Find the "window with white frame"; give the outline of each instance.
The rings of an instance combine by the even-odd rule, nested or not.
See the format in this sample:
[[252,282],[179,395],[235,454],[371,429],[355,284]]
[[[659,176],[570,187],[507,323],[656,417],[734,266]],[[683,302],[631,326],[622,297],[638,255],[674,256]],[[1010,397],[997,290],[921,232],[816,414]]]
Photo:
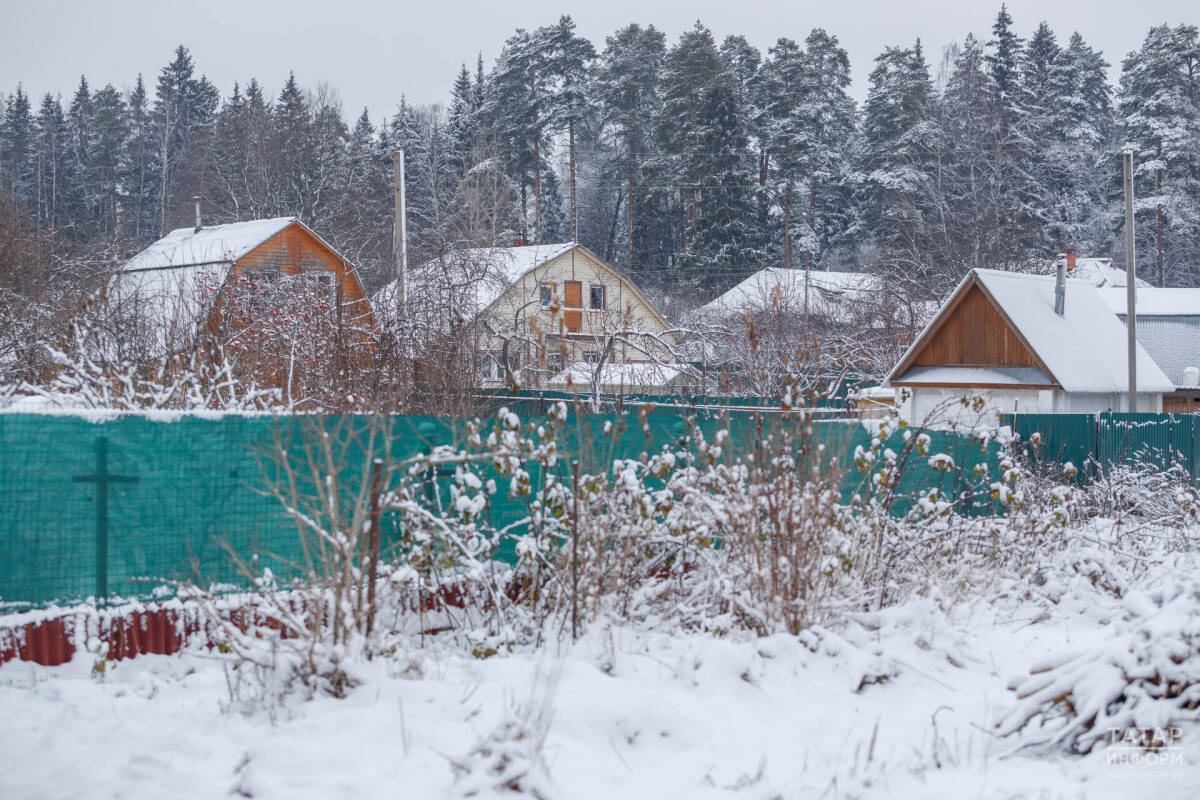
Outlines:
[[540,306],[543,310],[548,309],[552,302],[553,290],[552,285],[541,285],[539,288],[539,294]]
[[590,309],[595,310],[604,310],[606,307],[606,287],[602,285],[594,285],[590,286]]

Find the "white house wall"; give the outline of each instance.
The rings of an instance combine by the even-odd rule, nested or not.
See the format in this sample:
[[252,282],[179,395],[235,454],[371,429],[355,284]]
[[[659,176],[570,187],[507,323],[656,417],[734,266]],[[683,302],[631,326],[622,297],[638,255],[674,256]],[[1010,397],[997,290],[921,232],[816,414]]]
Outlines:
[[[1022,413],[1097,413],[1107,411],[1126,411],[1126,400],[1123,394],[1070,393],[1059,390],[1041,390],[1018,387],[1008,388],[984,388],[903,387],[896,391],[908,393],[908,399],[900,405],[901,417],[913,425],[928,424],[935,428],[993,423],[997,414]],[[1139,412],[1162,412],[1162,394],[1138,394],[1138,408]],[[961,398],[979,396],[983,402],[982,412],[968,407],[960,402]]]

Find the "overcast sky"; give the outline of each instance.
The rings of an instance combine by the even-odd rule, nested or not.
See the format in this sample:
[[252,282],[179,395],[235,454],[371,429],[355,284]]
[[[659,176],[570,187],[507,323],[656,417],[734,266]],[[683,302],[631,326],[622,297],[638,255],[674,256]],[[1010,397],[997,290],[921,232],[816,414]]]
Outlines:
[[[802,40],[813,27],[823,27],[837,36],[850,55],[854,74],[853,96],[862,101],[873,58],[887,45],[906,44],[921,36],[934,67],[943,46],[972,32],[986,41],[1000,3],[957,0],[695,0],[668,2],[661,0],[498,0],[481,3],[429,0],[368,3],[357,0],[202,0],[192,3],[169,0],[0,0],[0,92],[9,93],[18,82],[35,98],[50,90],[69,98],[83,73],[95,89],[109,82],[128,89],[140,71],[153,91],[153,77],[181,42],[191,50],[198,68],[227,95],[235,82],[257,77],[274,96],[291,69],[304,87],[325,81],[340,93],[348,117],[369,106],[373,117],[392,112],[403,93],[414,103],[444,103],[458,66],[481,52],[488,67],[513,29],[550,24],[565,12],[575,19],[579,31],[602,50],[605,37],[628,22],[652,23],[666,33],[671,43],[698,18],[718,37],[740,32],[763,51],[781,35]],[[1076,29],[1112,63],[1114,80],[1125,53],[1137,48],[1151,24],[1200,23],[1200,4],[1194,0],[1010,0],[1008,6],[1020,35],[1027,36],[1042,18],[1051,24],[1063,44]]]

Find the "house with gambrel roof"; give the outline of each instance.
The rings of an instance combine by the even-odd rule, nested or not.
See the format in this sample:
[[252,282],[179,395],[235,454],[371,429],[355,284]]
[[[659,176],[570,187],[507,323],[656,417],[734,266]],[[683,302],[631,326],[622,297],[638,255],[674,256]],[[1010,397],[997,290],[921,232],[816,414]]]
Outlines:
[[[477,374],[483,386],[500,387],[508,381],[503,359],[526,387],[545,386],[583,390],[599,381],[605,391],[650,391],[676,381],[681,373],[670,350],[676,341],[670,325],[631,280],[581,244],[565,243],[453,250],[410,271],[406,278],[406,302],[401,302],[395,281],[383,288],[372,299],[378,317],[390,323],[404,310],[419,331],[457,329],[471,335],[478,362]],[[593,372],[593,381],[581,384],[578,377]],[[610,365],[630,365],[629,369],[615,369]]]
[[234,284],[241,278],[251,279],[259,287],[304,286],[325,297],[340,326],[360,334],[376,327],[371,309],[353,265],[321,237],[293,216],[218,225],[181,228],[170,232],[126,262],[108,283],[107,302],[132,330],[126,332],[147,343],[152,354],[166,355],[194,348],[202,332],[214,330]]

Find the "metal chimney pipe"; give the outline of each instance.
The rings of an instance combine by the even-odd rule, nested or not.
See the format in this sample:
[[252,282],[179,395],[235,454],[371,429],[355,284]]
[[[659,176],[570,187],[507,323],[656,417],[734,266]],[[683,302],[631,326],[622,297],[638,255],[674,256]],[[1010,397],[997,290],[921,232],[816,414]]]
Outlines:
[[1066,255],[1061,255],[1056,261],[1056,276],[1054,310],[1059,317],[1064,316],[1065,310],[1065,295],[1066,289],[1065,285],[1066,275],[1067,259]]
[[201,210],[201,196],[193,196],[195,215],[195,224],[194,233],[200,231],[202,227]]

